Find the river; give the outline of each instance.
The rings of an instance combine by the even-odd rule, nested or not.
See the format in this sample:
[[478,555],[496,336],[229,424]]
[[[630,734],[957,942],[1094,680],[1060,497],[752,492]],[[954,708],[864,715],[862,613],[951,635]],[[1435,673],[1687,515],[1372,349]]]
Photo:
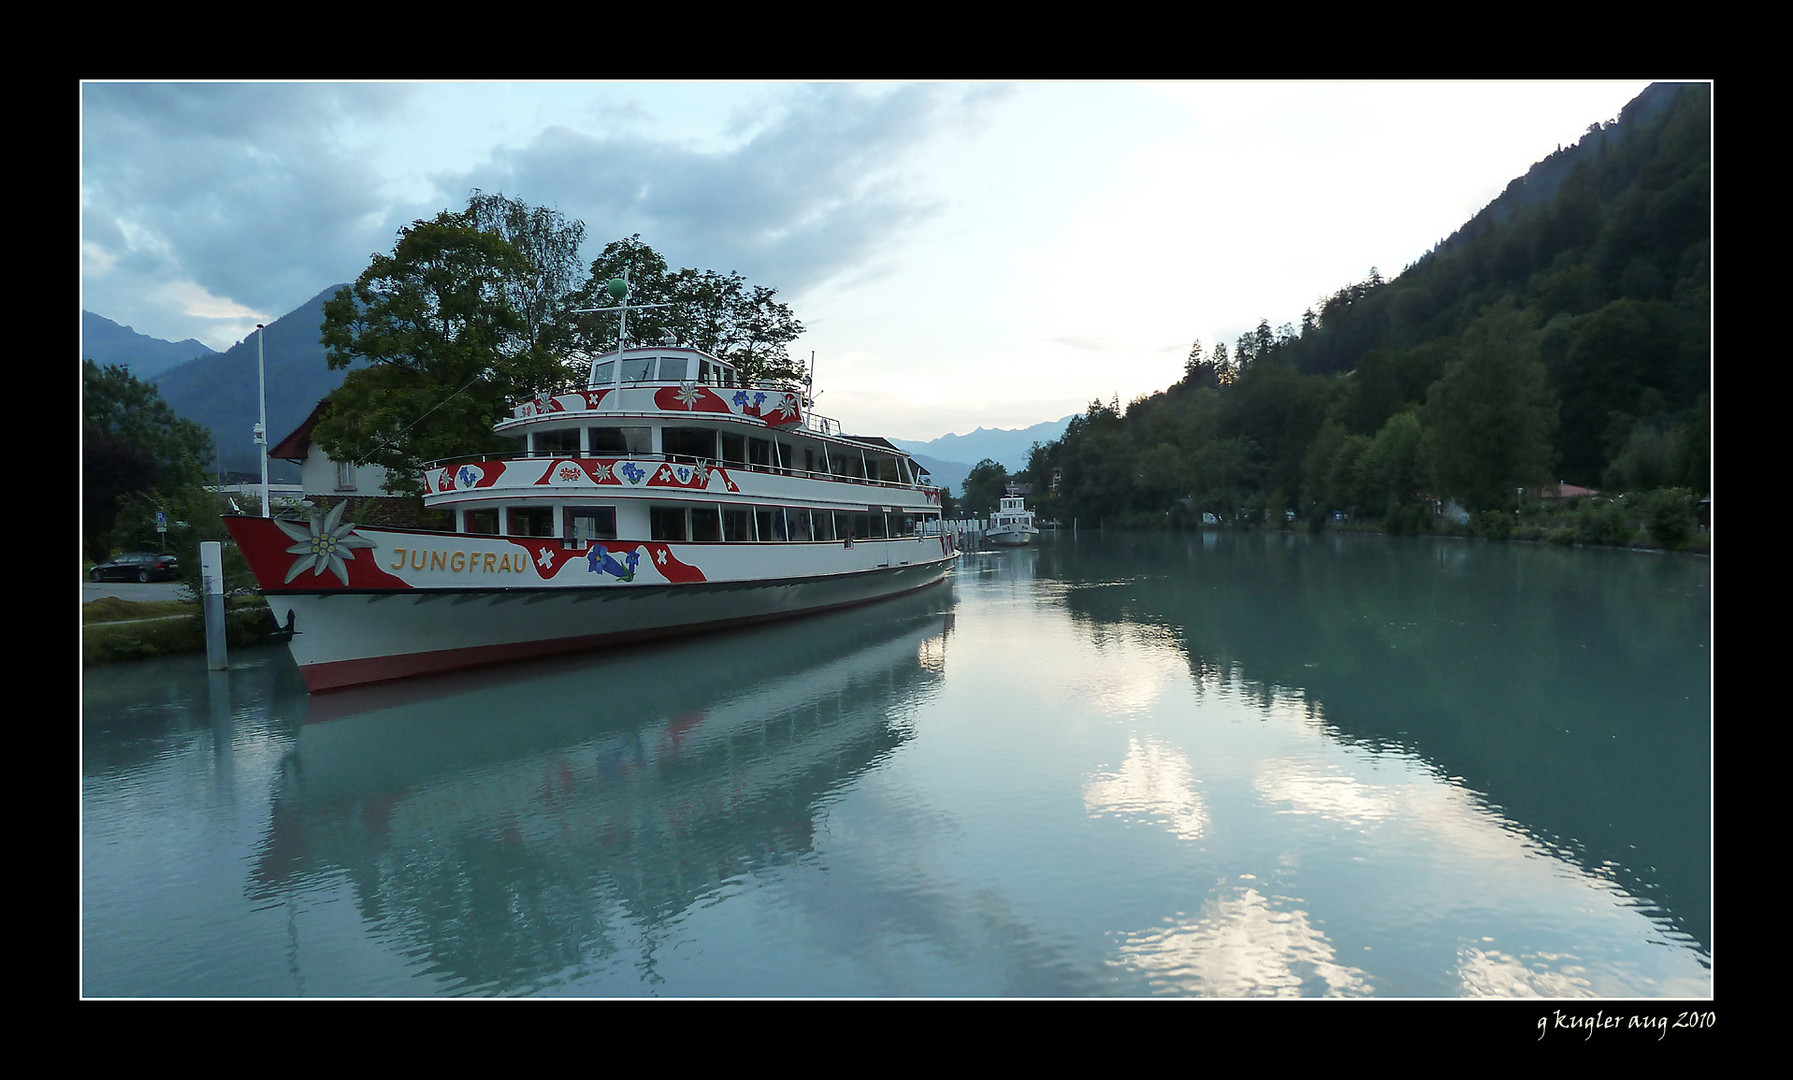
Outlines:
[[1460,540],[1261,533],[1135,534],[1086,530],[1025,549],[969,553],[948,583],[895,602],[712,637],[309,698],[283,649],[234,650],[225,673],[192,656],[93,669],[83,677],[81,816],[81,989],[84,997],[1343,998],[1710,1001],[1713,997],[1711,579],[1706,559]]

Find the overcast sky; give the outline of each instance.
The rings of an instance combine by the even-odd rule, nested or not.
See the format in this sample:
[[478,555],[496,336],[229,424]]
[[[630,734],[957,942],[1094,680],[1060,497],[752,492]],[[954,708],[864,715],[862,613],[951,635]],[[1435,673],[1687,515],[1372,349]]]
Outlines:
[[551,207],[587,225],[587,260],[610,240],[638,233],[673,266],[732,271],[777,290],[807,328],[792,353],[815,362],[818,408],[853,432],[921,440],[980,427],[1016,428],[1082,411],[1092,399],[1129,401],[1175,382],[1192,343],[1229,345],[1263,318],[1278,327],[1375,268],[1391,278],[1464,223],[1534,163],[1617,114],[1647,80],[1562,82],[522,83],[83,83],[81,90],[81,307],[149,335],[224,349],[392,250],[400,226],[464,204],[475,187]]

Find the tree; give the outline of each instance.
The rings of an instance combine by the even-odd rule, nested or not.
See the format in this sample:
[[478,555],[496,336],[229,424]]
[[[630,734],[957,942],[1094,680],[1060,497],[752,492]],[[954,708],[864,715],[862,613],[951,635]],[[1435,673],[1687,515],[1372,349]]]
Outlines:
[[[569,307],[591,310],[616,306],[607,290],[609,282],[627,275],[630,310],[628,328],[629,344],[656,343],[665,338],[715,354],[735,365],[745,379],[802,380],[805,366],[789,357],[786,347],[804,331],[791,309],[777,300],[775,288],[749,284],[741,274],[688,268],[670,272],[664,259],[637,235],[609,243],[591,265],[587,285],[569,297]],[[581,316],[575,338],[577,346],[588,359],[617,347],[619,319],[614,312]],[[665,305],[634,309],[636,305]]]
[[1504,509],[1512,506],[1516,488],[1551,481],[1555,458],[1551,440],[1558,422],[1557,400],[1548,387],[1531,318],[1505,301],[1487,310],[1464,332],[1459,356],[1448,365],[1443,376],[1430,388],[1420,419],[1433,476],[1446,494],[1458,497],[1470,509]]
[[183,489],[197,488],[204,483],[206,462],[212,457],[212,437],[202,426],[177,416],[152,385],[136,379],[125,367],[83,360],[83,545],[89,557],[101,562],[109,556],[116,526],[135,528],[136,522],[122,522],[120,512],[125,500],[141,496],[153,503]]
[[1009,482],[1009,477],[1005,466],[991,459],[985,458],[972,468],[961,485],[962,497],[961,501],[964,511],[973,515],[987,514],[996,508]]
[[314,437],[333,458],[384,465],[390,491],[417,491],[416,469],[424,461],[499,447],[490,427],[512,400],[573,385],[576,375],[564,365],[555,307],[564,301],[564,262],[547,271],[503,234],[509,232],[545,252],[562,251],[574,229],[510,201],[493,202],[476,195],[466,212],[446,211],[402,229],[392,255],[377,255],[356,281],[325,303],[322,336],[330,368],[340,369],[364,360],[331,395]]

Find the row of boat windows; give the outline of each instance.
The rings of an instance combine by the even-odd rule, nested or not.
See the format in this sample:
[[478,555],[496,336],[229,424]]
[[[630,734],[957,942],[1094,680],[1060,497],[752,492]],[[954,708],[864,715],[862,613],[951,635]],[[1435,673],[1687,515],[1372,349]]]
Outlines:
[[[733,367],[705,358],[678,356],[625,358],[621,363],[620,381],[625,383],[642,382],[679,382],[692,381],[702,384],[730,387],[739,386],[737,373]],[[611,385],[617,380],[616,361],[602,361],[594,366],[589,384],[593,388]]]
[[[833,511],[779,506],[741,506],[699,503],[649,505],[649,540],[708,542],[798,541],[899,538],[938,533],[939,516],[880,510]],[[531,507],[494,508],[472,509],[461,511],[461,532],[468,534],[553,538],[581,546],[595,540],[618,540],[616,506]]]
[[593,426],[529,432],[528,452],[533,456],[661,456],[674,461],[708,461],[790,472],[897,483],[916,482],[906,462],[893,456],[859,448],[845,448],[817,442],[767,438],[711,428]]

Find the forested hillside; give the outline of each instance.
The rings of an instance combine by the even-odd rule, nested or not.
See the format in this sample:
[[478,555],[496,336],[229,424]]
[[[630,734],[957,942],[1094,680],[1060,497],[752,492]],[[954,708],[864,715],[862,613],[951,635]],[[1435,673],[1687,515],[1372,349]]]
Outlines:
[[1059,441],[1036,448],[1025,473],[1045,517],[1140,524],[1219,518],[1281,520],[1290,512],[1316,522],[1337,513],[1423,528],[1427,510],[1452,499],[1470,511],[1514,511],[1518,491],[1560,482],[1617,493],[1670,488],[1709,493],[1711,145],[1711,86],[1656,83],[1611,123],[1591,125],[1583,139],[1538,164],[1463,228],[1391,280],[1374,271],[1273,330],[1267,319],[1233,344],[1193,345],[1180,383],[1128,404],[1093,402]]

